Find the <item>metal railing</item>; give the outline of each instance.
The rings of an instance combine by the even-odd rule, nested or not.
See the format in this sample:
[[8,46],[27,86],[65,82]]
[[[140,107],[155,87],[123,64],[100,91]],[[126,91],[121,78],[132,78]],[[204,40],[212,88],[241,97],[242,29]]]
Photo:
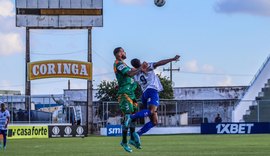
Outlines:
[[[161,100],[158,109],[158,126],[165,127],[172,126],[170,127],[199,125],[202,123],[209,123],[214,122],[216,116],[219,114],[221,115],[223,122],[232,122],[232,112],[235,104],[235,100],[176,100]],[[100,111],[97,111],[95,123],[99,123],[99,127],[106,127],[107,124],[113,125],[117,125],[121,124],[122,117],[122,113],[119,109],[119,104],[116,102],[103,102],[99,108]],[[150,120],[146,117],[137,121],[138,125],[141,125]]]
[[[72,101],[65,99],[59,95],[53,99],[50,95],[47,96],[31,97],[31,104],[29,108],[25,110],[25,96],[0,96],[0,100],[5,102],[7,104],[7,108],[10,112],[11,116],[10,122],[14,124],[21,123],[27,123],[31,124],[33,123],[56,124],[62,123],[86,125],[86,101]],[[215,122],[215,118],[219,113],[223,122],[232,122],[232,113],[236,104],[236,100],[161,100],[158,109],[158,127],[169,127],[192,126],[200,125],[202,123],[211,123]],[[93,125],[96,132],[102,127],[106,127],[106,125],[120,125],[122,120],[122,114],[119,108],[118,102],[109,101],[105,102],[100,101],[98,102],[93,102]],[[270,122],[270,100],[256,100],[252,101],[244,101],[247,105],[251,105],[243,118],[245,122]],[[148,117],[137,120],[137,125],[140,126],[149,121]],[[64,103],[58,102],[62,100]],[[138,105],[141,105],[140,101]]]
[[[30,96],[32,97],[24,96],[0,96],[0,100],[6,103],[6,106],[10,113],[10,123],[15,124],[31,124],[35,123],[52,124],[62,123],[75,124],[85,124],[86,118],[83,114],[85,114],[84,110],[86,110],[86,103],[78,103],[70,101],[59,95],[55,97],[51,97],[51,95],[47,95],[45,96]],[[27,99],[31,99],[29,107],[26,107],[26,103]]]

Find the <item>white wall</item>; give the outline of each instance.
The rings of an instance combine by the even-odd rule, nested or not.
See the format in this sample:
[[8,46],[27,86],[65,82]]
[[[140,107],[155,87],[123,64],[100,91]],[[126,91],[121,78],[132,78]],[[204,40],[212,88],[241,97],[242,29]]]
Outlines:
[[[200,126],[194,126],[190,127],[186,126],[188,127],[155,127],[148,131],[145,135],[162,134],[199,134],[201,133],[201,129]],[[107,134],[107,129],[105,128],[101,128],[100,131],[100,135],[106,136]],[[140,129],[140,127],[139,127],[135,129],[137,130],[136,131]]]

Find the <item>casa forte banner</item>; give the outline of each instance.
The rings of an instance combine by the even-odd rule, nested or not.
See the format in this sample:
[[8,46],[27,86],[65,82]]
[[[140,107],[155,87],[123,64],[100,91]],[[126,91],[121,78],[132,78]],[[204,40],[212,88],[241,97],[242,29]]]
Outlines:
[[27,125],[29,126],[17,125],[19,126],[14,125],[10,125],[9,127],[8,125],[8,138],[11,139],[17,139],[34,138],[48,138],[49,134],[48,126],[47,125],[39,126]]
[[74,78],[92,80],[92,64],[88,62],[77,61],[71,60],[47,60],[43,61],[33,62],[28,63],[28,79],[31,80],[49,78]]

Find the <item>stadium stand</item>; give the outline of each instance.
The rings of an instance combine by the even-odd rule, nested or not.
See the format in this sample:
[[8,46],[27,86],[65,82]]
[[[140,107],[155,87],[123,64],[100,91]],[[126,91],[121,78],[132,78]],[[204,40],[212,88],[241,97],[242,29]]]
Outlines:
[[[258,94],[262,94],[261,91],[263,88],[263,94],[267,88],[267,91],[269,87],[270,69],[270,56],[268,56],[266,60],[255,76],[250,85],[245,92],[244,96],[238,102],[235,107],[233,111],[233,122],[238,122],[251,121],[255,118],[251,117],[257,115],[253,112],[257,110],[257,106],[259,104],[255,101],[258,96]],[[261,101],[259,105],[263,108],[268,108],[269,106],[265,104]],[[266,81],[267,82],[269,83],[265,85]],[[268,96],[267,97],[263,97],[263,98],[267,98]],[[262,113],[265,111],[261,112]],[[250,117],[247,116],[252,116]]]
[[248,114],[244,115],[244,117],[243,118],[245,122],[270,122],[270,86],[270,79],[268,79],[268,80],[261,92],[260,91],[257,98],[256,96],[256,103],[255,101],[252,103],[254,104],[249,107],[249,111]]

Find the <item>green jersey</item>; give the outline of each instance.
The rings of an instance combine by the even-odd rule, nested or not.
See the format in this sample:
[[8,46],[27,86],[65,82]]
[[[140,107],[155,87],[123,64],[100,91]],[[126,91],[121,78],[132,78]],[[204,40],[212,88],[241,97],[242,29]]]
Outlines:
[[135,96],[134,92],[137,86],[137,84],[135,83],[133,78],[127,75],[127,71],[128,73],[131,69],[130,67],[126,65],[123,61],[116,60],[114,64],[114,70],[118,83],[119,88],[118,92],[118,96],[120,94],[126,94],[130,96],[130,98],[134,99],[135,97]]

